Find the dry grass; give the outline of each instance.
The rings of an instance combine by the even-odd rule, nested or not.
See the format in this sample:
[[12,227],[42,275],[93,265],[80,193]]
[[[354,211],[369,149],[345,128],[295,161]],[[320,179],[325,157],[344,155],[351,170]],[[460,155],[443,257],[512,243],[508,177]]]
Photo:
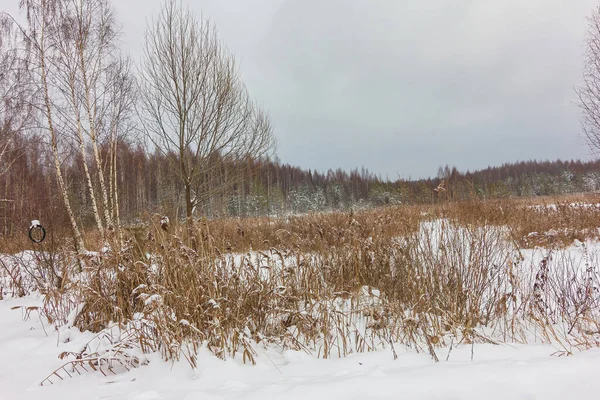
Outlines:
[[[306,351],[325,358],[373,350],[399,343],[438,358],[436,350],[451,343],[528,341],[534,338],[561,344],[565,352],[597,345],[599,330],[598,259],[587,252],[582,265],[559,250],[576,239],[597,238],[600,209],[582,205],[537,206],[506,200],[502,201],[441,204],[428,207],[392,207],[353,213],[318,214],[277,219],[227,219],[196,222],[191,233],[182,226],[161,227],[160,216],[148,217],[148,225],[128,230],[126,246],[112,245],[117,250],[78,259],[63,248],[56,251],[57,256],[42,262],[26,281],[46,293],[45,313],[57,326],[73,323],[80,329],[101,332],[118,327],[134,337],[142,352],[160,351],[166,360],[184,358],[194,367],[199,346],[205,346],[222,359],[240,354],[245,362],[255,362],[256,347],[270,345]],[[533,265],[526,263],[523,252],[540,244],[545,245],[544,257]],[[84,305],[73,321],[69,320],[77,305]]]
[[519,246],[525,248],[532,248],[537,246],[550,247],[563,247],[572,243],[576,240],[597,239],[599,235],[600,219],[600,203],[576,201],[570,197],[560,201],[542,202],[538,200],[532,204],[521,200],[501,200],[485,202],[470,202],[454,203],[438,209],[438,216],[448,218],[459,224],[492,225],[509,227],[511,239],[518,242]]

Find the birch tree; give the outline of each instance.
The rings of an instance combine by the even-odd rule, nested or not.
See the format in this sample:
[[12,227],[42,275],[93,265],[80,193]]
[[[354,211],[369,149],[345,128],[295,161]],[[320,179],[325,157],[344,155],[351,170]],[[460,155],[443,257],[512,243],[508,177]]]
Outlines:
[[[263,157],[273,150],[275,143],[269,118],[250,98],[247,90],[239,75],[233,56],[227,52],[218,38],[215,27],[207,20],[197,18],[188,10],[182,8],[174,1],[167,1],[159,15],[147,26],[141,73],[140,105],[144,129],[155,147],[172,160],[171,167],[176,171],[184,186],[186,221],[191,221],[195,207],[202,201],[220,192],[240,178],[239,172],[248,159]],[[211,178],[221,172],[225,163],[238,166],[238,170],[220,175],[219,184]]]
[[[60,9],[62,18],[65,22],[61,31],[59,46],[63,65],[64,85],[70,89],[69,101],[75,121],[75,128],[82,158],[87,161],[86,146],[90,146],[95,169],[92,175],[84,162],[85,175],[96,222],[99,230],[104,234],[106,229],[112,231],[115,227],[114,217],[118,219],[118,196],[113,177],[116,173],[116,145],[119,129],[123,127],[122,120],[132,108],[133,77],[131,73],[129,59],[121,56],[117,44],[119,34],[114,17],[114,12],[107,0],[66,0]],[[101,140],[112,142],[109,160],[103,160],[99,149]],[[110,165],[109,173],[105,174],[104,168],[106,164]],[[94,181],[98,182],[98,188],[94,188]],[[105,181],[105,176],[109,176],[109,183]]]
[[7,154],[14,144],[16,136],[24,131],[31,122],[33,110],[31,100],[34,94],[32,88],[22,45],[16,28],[10,19],[0,17],[0,176],[8,171],[8,170],[16,158],[8,159]]
[[51,87],[52,77],[55,72],[52,62],[54,50],[52,36],[56,34],[58,28],[56,6],[56,2],[51,0],[24,0],[19,4],[26,12],[26,26],[20,26],[13,17],[4,13],[2,15],[2,25],[5,32],[14,27],[21,33],[23,42],[23,58],[27,60],[27,70],[31,75],[32,83],[40,95],[32,99],[34,108],[38,111],[39,120],[38,124],[40,128],[45,130],[50,147],[58,184],[70,222],[77,251],[82,251],[84,247],[83,241],[67,191],[67,187],[61,169],[61,161],[59,149],[59,136],[58,131],[59,127],[55,122],[55,115],[59,113],[51,99]]
[[[19,27],[24,41],[27,55],[28,70],[39,93],[40,102],[36,104],[40,116],[39,127],[46,132],[52,154],[59,187],[70,219],[77,248],[83,250],[83,241],[61,168],[64,159],[63,151],[73,145],[77,147],[82,159],[87,190],[97,227],[106,240],[107,229],[115,228],[109,202],[110,188],[105,181],[105,164],[101,157],[99,146],[101,141],[115,139],[119,128],[119,120],[131,106],[131,102],[124,100],[131,85],[115,88],[115,84],[129,82],[130,78],[122,78],[123,74],[128,73],[127,62],[120,55],[116,44],[119,36],[112,9],[107,0],[21,0],[20,5],[26,17],[26,24]],[[91,157],[86,153],[91,149]]]

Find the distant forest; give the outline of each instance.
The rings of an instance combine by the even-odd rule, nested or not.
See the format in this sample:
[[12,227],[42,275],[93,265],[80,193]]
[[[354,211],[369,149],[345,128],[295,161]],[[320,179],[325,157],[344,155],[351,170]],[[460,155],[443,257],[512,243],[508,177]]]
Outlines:
[[[195,211],[195,217],[248,217],[342,210],[377,206],[457,201],[472,198],[489,199],[493,198],[547,196],[571,193],[596,191],[600,189],[600,161],[525,161],[463,173],[452,167],[440,167],[436,177],[417,180],[386,180],[363,168],[350,171],[334,170],[323,172],[308,170],[271,160],[249,160],[243,165],[228,165],[215,156],[214,162],[221,165],[202,180],[199,192],[211,193],[212,186],[221,188],[214,195],[208,196]],[[39,139],[20,137],[14,140],[7,152],[0,170],[0,220],[4,235],[27,228],[32,219],[44,220],[47,226],[68,227],[68,218],[56,187],[55,174],[51,166],[51,157]],[[135,223],[147,213],[157,213],[181,220],[185,216],[183,186],[180,179],[169,166],[170,158],[157,152],[149,153],[140,145],[119,141],[117,153],[119,200],[122,220],[127,224]],[[63,166],[63,172],[68,185],[69,194],[78,210],[91,210],[84,177],[81,158],[71,157]],[[233,171],[245,170],[246,179],[236,180],[223,191],[223,182]],[[77,217],[84,226],[93,226],[92,212],[80,211]]]

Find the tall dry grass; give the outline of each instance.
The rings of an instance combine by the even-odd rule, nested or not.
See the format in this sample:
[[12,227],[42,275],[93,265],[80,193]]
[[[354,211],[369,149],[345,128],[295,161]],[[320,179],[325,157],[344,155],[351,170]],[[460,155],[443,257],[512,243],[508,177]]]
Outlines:
[[[26,281],[46,295],[44,312],[57,326],[72,325],[99,333],[117,329],[143,352],[161,351],[165,359],[185,358],[194,367],[199,346],[205,346],[220,358],[240,356],[246,361],[255,362],[257,348],[264,346],[303,350],[325,358],[378,349],[398,344],[429,353],[437,360],[440,347],[458,343],[541,340],[559,344],[564,352],[597,345],[599,334],[598,258],[583,243],[585,239],[597,238],[600,211],[596,206],[567,204],[534,206],[507,201],[450,203],[426,207],[391,207],[359,212],[306,215],[281,218],[202,220],[195,222],[191,233],[182,226],[165,226],[158,216],[148,217],[146,226],[129,229],[125,245],[113,243],[113,250],[76,258],[65,247],[56,250],[51,261],[40,261],[38,270],[52,269],[53,273],[19,270],[21,281],[5,273],[5,281],[27,293]],[[574,260],[562,248],[576,239],[582,242],[584,256]]]

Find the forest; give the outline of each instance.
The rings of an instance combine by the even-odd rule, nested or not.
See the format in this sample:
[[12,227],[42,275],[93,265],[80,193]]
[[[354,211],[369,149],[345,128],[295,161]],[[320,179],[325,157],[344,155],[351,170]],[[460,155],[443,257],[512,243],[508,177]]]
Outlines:
[[[600,161],[528,161],[509,163],[472,172],[462,172],[448,166],[440,167],[436,177],[418,180],[382,178],[364,168],[345,171],[338,169],[325,172],[304,169],[284,163],[276,159],[247,159],[242,166],[225,163],[214,155],[212,162],[221,166],[198,182],[202,190],[213,195],[200,201],[194,212],[194,218],[281,216],[307,213],[355,210],[392,205],[431,204],[450,201],[548,196],[593,192],[600,189]],[[2,160],[0,180],[0,213],[4,235],[22,232],[33,218],[43,220],[49,227],[60,230],[68,228],[68,218],[60,202],[50,156],[40,137],[21,134],[12,140]],[[150,152],[141,142],[122,140],[117,143],[117,163],[120,167],[116,182],[121,217],[125,224],[132,224],[151,214],[165,215],[174,220],[185,220],[184,187],[176,173],[170,168],[169,155],[158,151]],[[73,156],[62,167],[69,194],[77,211],[77,218],[84,226],[93,227],[94,221],[89,193],[86,189],[81,157]],[[244,179],[227,185],[228,170],[243,171]],[[101,146],[101,156],[108,156],[108,145]],[[108,168],[104,168],[105,180],[109,178]],[[97,178],[93,185],[99,186]]]

